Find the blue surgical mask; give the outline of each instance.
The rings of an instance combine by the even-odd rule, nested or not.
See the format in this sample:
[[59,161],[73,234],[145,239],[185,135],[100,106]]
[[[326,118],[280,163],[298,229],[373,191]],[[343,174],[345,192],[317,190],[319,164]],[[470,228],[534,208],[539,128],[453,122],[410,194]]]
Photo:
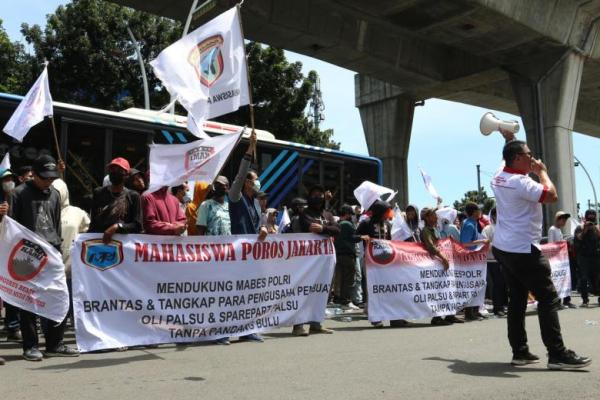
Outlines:
[[254,181],[253,186],[254,191],[257,193],[259,192],[261,188],[261,184],[259,180],[258,179]]

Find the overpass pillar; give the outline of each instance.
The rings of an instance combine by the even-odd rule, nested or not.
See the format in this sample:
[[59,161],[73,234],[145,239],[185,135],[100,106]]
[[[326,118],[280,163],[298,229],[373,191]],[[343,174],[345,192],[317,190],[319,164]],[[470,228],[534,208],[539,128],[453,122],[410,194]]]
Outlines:
[[407,163],[415,103],[415,99],[402,93],[398,87],[358,73],[355,77],[355,103],[359,110],[368,148],[370,155],[380,158],[383,163],[383,185],[398,191],[397,201],[400,206],[408,205],[408,170]]
[[538,63],[533,69],[509,72],[513,90],[525,128],[528,144],[536,156],[542,159],[547,166],[550,177],[556,186],[559,198],[558,202],[545,207],[545,221],[547,226],[552,223],[555,211],[562,210],[577,215],[572,133],[575,117],[584,61],[584,55],[569,51],[545,63]]

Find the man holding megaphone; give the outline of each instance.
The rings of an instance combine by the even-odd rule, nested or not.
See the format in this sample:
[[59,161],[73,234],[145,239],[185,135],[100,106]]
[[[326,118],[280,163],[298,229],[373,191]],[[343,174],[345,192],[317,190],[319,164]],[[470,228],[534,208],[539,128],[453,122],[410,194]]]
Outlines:
[[[565,347],[561,334],[561,330],[557,311],[560,307],[560,301],[551,278],[550,266],[540,249],[543,222],[542,203],[555,203],[558,199],[556,188],[548,175],[546,166],[542,161],[534,158],[526,143],[515,139],[514,130],[492,121],[506,140],[502,154],[506,166],[495,175],[491,183],[497,202],[497,223],[491,251],[502,266],[510,294],[507,321],[509,342],[513,352],[513,358],[511,364],[520,366],[539,362],[539,358],[529,351],[525,326],[525,315],[529,291],[533,294],[538,302],[538,315],[541,331],[542,339],[548,351],[548,369],[571,369],[584,368],[592,362],[590,358],[580,356]],[[531,172],[539,177],[539,183],[528,176]],[[485,135],[490,126],[486,125],[482,131]],[[487,116],[486,124],[492,119]]]

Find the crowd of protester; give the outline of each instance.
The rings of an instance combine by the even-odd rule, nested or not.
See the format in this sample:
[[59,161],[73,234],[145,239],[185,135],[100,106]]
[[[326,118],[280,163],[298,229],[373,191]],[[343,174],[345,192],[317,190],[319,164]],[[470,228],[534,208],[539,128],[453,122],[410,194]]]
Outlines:
[[[252,234],[263,240],[270,234],[310,232],[334,238],[337,262],[329,301],[337,307],[352,311],[366,310],[367,297],[364,246],[370,239],[392,239],[392,221],[397,213],[401,214],[410,232],[405,241],[418,242],[447,269],[450,263],[436,245],[440,239],[451,238],[472,250],[493,240],[496,220],[495,207],[486,216],[476,203],[468,203],[459,211],[440,205],[419,210],[414,204],[401,209],[383,200],[376,200],[367,211],[356,205],[343,204],[332,209],[333,195],[318,184],[308,189],[306,198],[294,198],[288,206],[289,223],[281,225],[279,211],[268,207],[268,194],[262,192],[258,174],[250,168],[256,149],[256,136],[252,134],[249,146],[241,161],[238,171],[232,182],[225,176],[218,176],[212,184],[196,182],[192,189],[185,183],[175,187],[164,187],[152,193],[146,193],[149,175],[131,167],[127,159],[117,158],[108,163],[104,186],[94,189],[89,213],[69,204],[69,192],[66,184],[61,178],[66,167],[49,156],[40,156],[31,167],[24,167],[14,172],[7,170],[0,171],[0,217],[8,215],[43,238],[62,253],[70,290],[71,261],[69,248],[79,233],[88,232],[103,234],[103,241],[108,243],[114,234],[196,235]],[[590,294],[599,294],[600,260],[600,229],[595,225],[596,217],[594,210],[588,210],[572,237],[563,237],[563,230],[571,215],[559,211],[548,233],[548,242],[569,239],[569,244],[573,288],[577,287],[582,299],[581,307],[588,307]],[[34,361],[42,360],[44,354],[39,350],[38,323],[45,336],[45,356],[78,356],[78,349],[64,344],[64,334],[67,321],[72,312],[58,325],[4,302],[5,313],[4,324],[7,340],[22,343],[24,359]],[[505,317],[509,299],[501,265],[489,251],[486,297],[495,317]],[[488,319],[487,307],[467,307],[456,315],[432,318],[431,325],[445,325]],[[296,336],[334,333],[317,321],[306,321],[293,327],[292,334]],[[240,337],[240,341],[262,342],[263,338],[256,333]],[[563,299],[563,308],[577,308],[569,296]],[[401,327],[409,323],[404,320],[390,321],[390,326]],[[214,342],[221,345],[230,345],[230,338],[224,337]],[[371,323],[376,329],[384,326],[382,320]]]

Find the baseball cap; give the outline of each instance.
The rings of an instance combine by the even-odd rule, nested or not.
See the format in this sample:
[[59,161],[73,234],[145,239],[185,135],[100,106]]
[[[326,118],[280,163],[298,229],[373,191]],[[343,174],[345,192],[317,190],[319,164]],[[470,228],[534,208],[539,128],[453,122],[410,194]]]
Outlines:
[[6,177],[13,176],[15,175],[8,169],[0,169],[0,179],[2,179]]
[[129,172],[130,177],[132,177],[139,174],[142,174],[143,177],[144,173],[141,171],[137,169],[133,168],[131,168]]
[[38,175],[43,178],[59,178],[59,173],[56,161],[54,158],[48,155],[42,155],[35,159],[32,168],[34,173]]
[[228,178],[222,175],[219,175],[214,181],[215,183],[219,183],[222,185],[229,185],[229,181]]
[[557,211],[555,215],[555,220],[560,219],[558,218],[563,218],[567,219],[571,216],[570,214],[563,211]]
[[130,166],[129,162],[125,159],[121,157],[119,157],[114,159],[109,163],[107,167],[114,166],[112,165],[117,166],[123,169],[127,172],[129,173],[131,169]]

